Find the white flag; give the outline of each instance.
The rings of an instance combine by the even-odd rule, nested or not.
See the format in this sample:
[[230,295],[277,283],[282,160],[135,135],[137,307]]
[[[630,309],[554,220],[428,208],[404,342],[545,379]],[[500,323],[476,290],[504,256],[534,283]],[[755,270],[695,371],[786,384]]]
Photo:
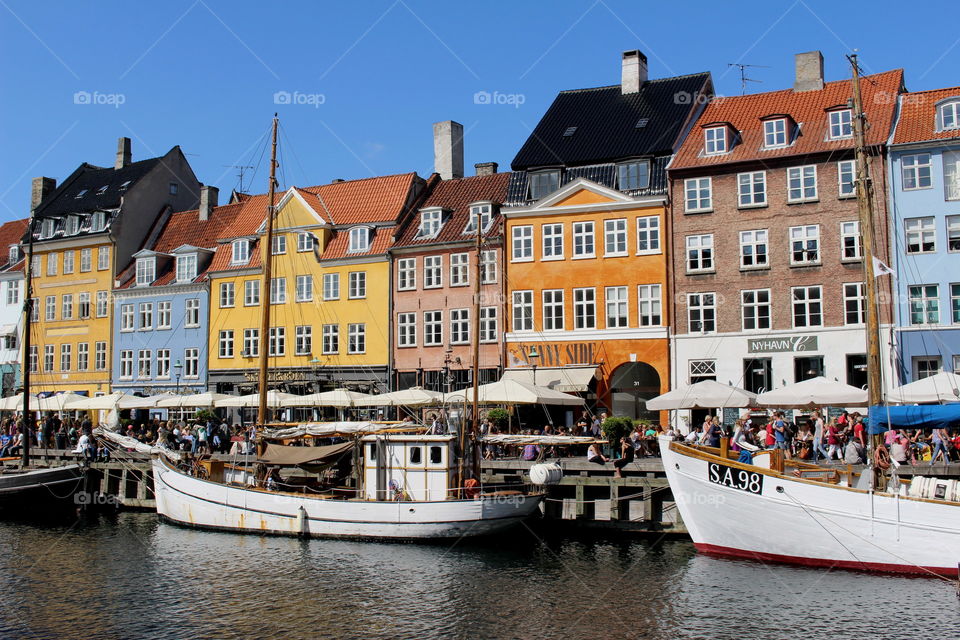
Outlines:
[[893,269],[877,258],[878,257],[872,256],[874,276],[879,277],[885,275],[891,275],[892,278],[895,278],[895,274]]

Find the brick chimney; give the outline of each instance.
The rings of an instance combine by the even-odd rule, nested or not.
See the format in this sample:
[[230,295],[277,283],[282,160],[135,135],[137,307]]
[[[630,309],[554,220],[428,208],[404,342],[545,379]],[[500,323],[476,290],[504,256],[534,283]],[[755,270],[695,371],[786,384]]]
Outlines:
[[200,195],[199,214],[198,216],[200,221],[207,221],[214,208],[218,207],[218,202],[219,188],[208,185],[202,185]]
[[43,200],[55,190],[57,185],[56,179],[47,177],[36,177],[32,179],[31,204],[30,208],[31,212],[37,208]]
[[810,52],[795,54],[795,78],[794,91],[799,92],[823,89],[824,84],[823,57],[819,50]]
[[115,169],[120,169],[130,164],[132,156],[131,151],[131,140],[126,137],[120,137],[118,140],[118,144],[115,163]]
[[492,175],[497,173],[498,169],[498,163],[494,162],[486,162],[482,163],[475,163],[476,176],[487,176]]
[[464,177],[463,125],[451,120],[433,123],[435,164],[435,171],[445,180]]
[[641,86],[648,78],[648,74],[647,57],[639,50],[632,50],[623,52],[622,57],[622,67],[621,94],[627,94],[639,92]]

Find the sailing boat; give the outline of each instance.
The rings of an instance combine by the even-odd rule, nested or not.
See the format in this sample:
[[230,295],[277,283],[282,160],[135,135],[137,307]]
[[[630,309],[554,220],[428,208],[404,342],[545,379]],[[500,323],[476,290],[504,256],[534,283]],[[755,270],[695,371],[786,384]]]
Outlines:
[[[784,459],[780,450],[757,453],[749,465],[730,457],[724,442],[721,448],[690,446],[661,437],[662,460],[677,506],[697,549],[703,553],[755,560],[832,568],[957,577],[960,558],[960,495],[956,490],[957,482],[917,477],[909,481],[886,477],[872,466],[861,474]],[[873,225],[868,169],[864,149],[864,118],[856,56],[850,56],[853,69],[853,117],[857,172],[856,186],[863,241],[867,309],[868,381],[869,403],[873,409],[882,403],[876,282],[872,263]]]
[[[476,460],[473,434],[449,435],[425,435],[418,433],[399,433],[380,424],[343,422],[261,432],[257,460],[262,470],[211,460],[186,468],[159,454],[153,461],[157,512],[162,518],[183,525],[209,529],[311,537],[343,537],[381,539],[438,539],[491,534],[515,524],[534,513],[544,495],[511,489],[487,492],[477,483],[478,473],[465,481],[464,459]],[[356,490],[330,486],[314,476],[291,491],[277,490],[281,485],[273,474],[264,478],[263,467],[297,466],[324,470],[336,465],[352,452],[361,489]],[[278,119],[274,115],[266,230],[263,247],[272,247]],[[353,440],[323,447],[292,447],[263,443],[301,437],[330,437],[335,435]],[[268,349],[260,347],[260,401],[258,421],[262,428],[267,422]],[[263,251],[263,290],[268,291],[271,277],[271,252]],[[265,340],[270,326],[270,304],[262,301],[261,340]]]

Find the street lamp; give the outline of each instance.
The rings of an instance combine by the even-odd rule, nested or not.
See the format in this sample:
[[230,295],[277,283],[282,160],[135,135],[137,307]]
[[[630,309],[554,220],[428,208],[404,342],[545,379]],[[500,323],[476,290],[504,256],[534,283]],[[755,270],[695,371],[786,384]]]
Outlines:
[[532,368],[532,383],[536,386],[536,375],[537,363],[539,359],[540,355],[537,350],[535,346],[532,346],[528,354],[528,360]]
[[175,374],[176,380],[176,393],[179,394],[179,386],[181,374],[183,366],[180,360],[177,360],[174,365]]
[[451,356],[453,350],[448,347],[445,352],[444,365],[444,383],[446,392],[448,395],[451,391],[450,365],[452,361]]
[[314,374],[315,380],[316,391],[319,392],[320,390],[320,370],[322,362],[319,358],[314,357],[308,363],[311,367]]

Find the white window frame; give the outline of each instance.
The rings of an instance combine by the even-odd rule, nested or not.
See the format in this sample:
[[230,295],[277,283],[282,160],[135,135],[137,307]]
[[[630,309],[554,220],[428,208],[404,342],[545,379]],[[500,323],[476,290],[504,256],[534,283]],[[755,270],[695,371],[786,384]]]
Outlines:
[[543,331],[563,331],[565,328],[565,318],[564,289],[543,289],[541,293]]
[[941,152],[941,162],[943,166],[944,197],[945,201],[951,201],[960,200],[960,150],[946,151]]
[[541,261],[552,261],[563,260],[565,257],[565,248],[564,227],[564,223],[547,223],[541,225]]
[[638,297],[638,322],[640,327],[657,326],[663,326],[662,299],[662,286],[659,284],[642,284],[637,287]]
[[156,259],[153,257],[139,258],[136,261],[136,287],[148,286],[156,280]]
[[420,211],[420,223],[416,238],[435,238],[442,226],[443,220],[443,210],[439,208],[434,209],[425,209]]
[[369,251],[370,246],[370,227],[352,227],[349,231],[348,253],[356,253]]
[[767,200],[766,171],[751,171],[737,174],[738,186],[738,209],[765,207],[768,203]]
[[152,302],[143,302],[138,304],[138,330],[143,331],[153,330],[154,306]]
[[[841,262],[847,263],[861,261],[863,256],[862,243],[862,236],[860,232],[860,224],[858,220],[853,221],[845,221],[839,223],[840,231],[840,248]],[[851,251],[852,249],[852,255],[848,255]]]
[[728,126],[715,126],[713,127],[708,127],[704,129],[704,155],[718,155],[727,153],[728,149],[727,138]]
[[609,329],[624,328],[629,326],[629,311],[628,286],[609,286],[604,288],[605,314],[605,326]]
[[135,330],[135,312],[133,304],[120,304],[120,332],[129,332]]
[[323,288],[322,297],[324,301],[336,300],[340,299],[340,272],[331,272],[323,274]]
[[111,248],[108,246],[98,247],[98,261],[97,270],[110,270],[110,264]]
[[535,326],[534,321],[534,313],[533,290],[516,290],[511,293],[512,317],[512,328],[514,332],[533,331]]
[[260,342],[259,329],[257,328],[246,328],[243,332],[243,347],[241,352],[241,356],[247,358],[252,358],[259,357]]
[[744,230],[739,232],[740,269],[747,270],[768,269],[770,265],[769,256],[769,233],[767,229],[757,229],[753,230]]
[[711,334],[716,333],[717,316],[716,292],[687,293],[687,309],[688,333],[695,334]]
[[133,350],[121,350],[119,354],[119,361],[120,365],[119,378],[122,379],[132,380],[134,375],[134,359]]
[[660,238],[660,216],[656,215],[654,216],[639,216],[636,220],[637,236],[636,240],[637,244],[637,248],[636,255],[647,255],[658,254],[662,252]]
[[713,211],[712,200],[712,177],[702,177],[700,178],[689,178],[684,181],[684,193],[685,213],[704,213]]
[[74,273],[75,259],[75,251],[69,250],[64,252],[63,257],[63,274],[66,275]]
[[366,271],[357,271],[353,272],[348,272],[348,299],[363,299],[367,297]]
[[237,239],[232,242],[231,264],[237,265],[242,264],[248,264],[250,257],[250,241],[247,239]]
[[322,327],[322,342],[321,347],[323,355],[331,355],[339,353],[339,325],[335,324],[324,324]]
[[219,294],[220,308],[233,308],[235,305],[235,282],[220,282]]
[[168,300],[169,301],[159,301],[157,304],[157,329],[171,329],[172,309],[172,302]]
[[96,292],[96,317],[100,318],[103,317],[107,317],[109,313],[109,292],[102,290]]
[[916,190],[929,189],[933,187],[932,173],[932,155],[929,153],[904,154],[900,159],[901,171],[901,186],[904,191],[911,191]]
[[[865,297],[865,287],[863,282],[842,283],[844,322],[844,326],[863,326],[865,323],[866,310]],[[850,314],[855,312],[857,320],[856,322],[850,322]]]
[[573,296],[574,330],[591,330],[597,328],[597,310],[596,289],[592,287],[573,288]]
[[488,232],[491,226],[493,220],[492,205],[488,203],[471,205],[468,222],[462,234],[475,234],[477,231],[477,221],[479,217],[481,224],[480,232],[484,234]]
[[136,374],[137,379],[150,379],[152,376],[152,351],[147,349],[141,349],[137,351]]
[[790,137],[786,118],[776,118],[763,121],[764,137],[764,149],[771,149],[782,148],[788,146],[790,142]]
[[637,191],[649,188],[651,173],[650,169],[651,163],[649,159],[643,159],[617,163],[617,188],[621,191]]
[[424,346],[439,346],[443,345],[443,310],[430,310],[423,313],[424,320],[423,324],[424,328],[424,338],[423,342]]
[[769,331],[772,325],[771,289],[750,289],[740,291],[741,321],[741,327],[743,331]]
[[366,344],[365,323],[350,323],[348,326],[348,354],[362,354],[366,353]]
[[699,234],[697,235],[688,235],[685,239],[685,256],[686,272],[690,274],[705,273],[715,272],[714,239],[713,234]]
[[516,225],[511,228],[512,262],[533,262],[533,225]]
[[822,287],[818,285],[791,287],[791,309],[792,325],[794,329],[804,329],[824,326],[824,312]]
[[191,298],[185,300],[185,317],[184,328],[195,328],[200,327],[201,322],[200,315],[200,302],[199,298]]
[[945,217],[947,245],[947,253],[953,253],[960,252],[960,215],[949,215]]
[[58,253],[48,253],[47,256],[47,267],[46,276],[56,276],[58,271]]
[[89,348],[89,343],[77,343],[77,371],[89,371],[89,357],[90,353]]
[[283,234],[278,234],[273,236],[272,244],[272,248],[271,255],[285,255],[287,246],[286,240],[286,236]]
[[301,274],[296,276],[295,285],[296,283],[296,291],[295,296],[296,302],[313,302],[313,274]]
[[300,356],[312,355],[312,325],[297,325],[295,328],[295,355]]
[[218,337],[218,358],[222,359],[233,358],[234,356],[234,332],[231,328],[227,330],[220,330]]
[[271,278],[270,287],[270,304],[274,305],[285,304],[287,301],[286,277],[277,277],[275,278]]
[[416,258],[402,258],[397,261],[397,289],[400,291],[415,290],[417,281],[416,266]]
[[80,255],[81,255],[80,262],[80,272],[88,272],[92,271],[92,248],[82,248]]
[[310,231],[300,231],[297,235],[297,251],[299,253],[312,251],[314,247],[316,238]]
[[[924,326],[939,325],[941,321],[939,290],[939,284],[919,284],[917,285],[908,285],[908,311],[910,315],[910,326]],[[917,323],[915,315],[918,311],[922,316],[922,320]],[[914,309],[919,305],[919,310]]]
[[399,348],[417,347],[417,320],[415,312],[403,312],[398,314],[397,319],[397,344]]
[[802,203],[819,201],[818,190],[817,165],[805,165],[801,166],[786,168],[788,203]]
[[480,321],[479,326],[481,343],[494,343],[499,341],[498,316],[498,309],[494,305],[487,307],[480,307]]
[[268,357],[284,357],[286,354],[286,328],[282,326],[277,327],[270,327],[268,331]]
[[853,138],[852,112],[851,109],[839,109],[828,112],[828,134],[830,140],[838,140]]
[[195,348],[187,348],[184,352],[184,379],[198,379],[199,377],[200,368],[199,349]]
[[[790,258],[790,266],[815,266],[821,264],[820,225],[804,225],[789,227],[788,231]],[[802,254],[802,259],[797,259],[798,254]],[[811,251],[816,255],[811,258]],[[814,249],[810,248],[812,241]]]
[[450,287],[457,287],[468,286],[470,283],[469,253],[454,253],[449,255],[449,265]]
[[[844,160],[836,163],[838,179],[838,198],[852,198],[856,197],[856,160]],[[849,180],[844,179],[849,176]]]
[[960,100],[956,99],[949,99],[937,106],[937,131],[944,131],[960,129]]
[[423,289],[430,289],[441,288],[443,285],[443,264],[442,255],[423,256]]
[[107,369],[107,341],[97,341],[95,344],[95,358],[94,362],[96,371],[103,371]]
[[628,255],[628,243],[627,222],[627,218],[617,218],[604,220],[604,257],[619,257]]
[[61,320],[73,320],[73,294],[63,294],[61,297]]
[[[906,254],[911,255],[936,253],[937,249],[936,226],[936,221],[934,216],[904,218],[905,248]],[[924,248],[929,244],[931,248]],[[916,246],[916,249],[911,249],[912,246]]]
[[498,282],[498,272],[497,249],[482,250],[481,275],[481,284],[494,284]]
[[470,344],[470,308],[450,309],[450,345]]
[[198,258],[196,254],[186,254],[176,256],[176,282],[181,283],[189,283],[196,279],[197,275],[197,270]]
[[586,221],[577,221],[572,223],[573,247],[572,259],[590,259],[596,257],[595,223],[591,220]]
[[528,197],[532,200],[538,200],[552,193],[558,189],[560,185],[560,170],[555,169],[528,173]]

